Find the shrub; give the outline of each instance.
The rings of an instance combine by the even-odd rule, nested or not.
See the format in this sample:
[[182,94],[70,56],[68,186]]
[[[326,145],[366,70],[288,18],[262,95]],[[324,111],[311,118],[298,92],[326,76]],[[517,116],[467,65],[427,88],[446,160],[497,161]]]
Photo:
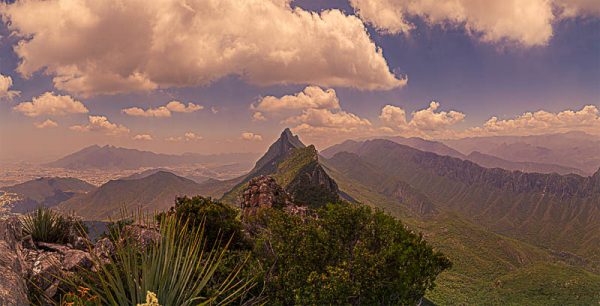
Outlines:
[[86,230],[82,223],[71,217],[67,217],[60,214],[45,207],[39,207],[34,211],[24,216],[21,220],[23,227],[23,232],[27,235],[31,235],[33,240],[37,242],[58,243],[66,243],[75,235],[82,235]]
[[451,266],[450,261],[442,254],[433,250],[420,235],[415,234],[406,229],[401,222],[380,211],[372,211],[369,207],[342,203],[330,204],[318,210],[316,218],[302,218],[272,209],[263,210],[259,213],[258,222],[263,223],[263,229],[259,233],[255,246],[255,254],[267,269],[263,276],[265,284],[265,293],[272,305],[290,305],[294,304],[311,305],[345,304],[356,305],[393,305],[416,304],[426,291],[434,287],[434,281],[438,274]]
[[186,196],[176,198],[175,205],[165,214],[159,214],[157,217],[158,221],[165,216],[174,216],[181,220],[187,220],[191,226],[190,228],[194,228],[203,225],[206,244],[209,248],[214,245],[223,237],[231,238],[231,243],[229,248],[235,250],[247,248],[247,244],[242,233],[242,225],[238,217],[238,211],[233,208],[218,201],[214,201],[209,197],[195,196],[191,198]]
[[[133,305],[145,303],[148,291],[155,293],[161,305],[194,305],[206,303],[225,303],[238,297],[250,287],[250,282],[235,280],[245,261],[239,261],[236,268],[217,285],[212,288],[207,287],[222,262],[223,258],[229,244],[225,243],[222,247],[205,250],[207,239],[204,234],[204,226],[201,222],[196,228],[174,216],[163,215],[161,219],[159,230],[161,236],[159,241],[144,248],[140,248],[126,241],[115,244],[115,254],[111,262],[104,265],[98,263],[98,271],[93,273],[91,271],[80,279],[81,285],[90,289],[90,294],[100,297],[102,305]],[[72,281],[71,286],[79,285]],[[94,259],[99,263],[100,258]]]

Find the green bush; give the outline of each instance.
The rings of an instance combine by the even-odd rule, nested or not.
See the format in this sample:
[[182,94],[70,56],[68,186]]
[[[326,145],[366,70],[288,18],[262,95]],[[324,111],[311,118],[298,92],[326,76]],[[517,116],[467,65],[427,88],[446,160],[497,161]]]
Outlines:
[[373,212],[370,208],[346,203],[329,204],[317,212],[317,218],[303,218],[272,209],[262,210],[256,220],[263,225],[255,244],[255,255],[266,268],[263,278],[265,285],[265,293],[270,303],[277,305],[325,305],[329,304],[342,305],[389,305],[416,304],[426,291],[433,288],[436,276],[451,265],[448,259],[442,254],[433,250],[420,235],[415,234],[406,229],[401,222],[380,211]]
[[21,220],[24,234],[31,235],[33,240],[37,242],[58,243],[66,244],[73,235],[83,235],[86,230],[82,223],[73,218],[64,216],[45,207],[39,207],[34,211],[24,216]]
[[207,247],[212,247],[225,237],[232,240],[229,248],[233,250],[244,249],[249,247],[242,234],[242,225],[238,217],[238,211],[229,206],[213,200],[209,197],[195,196],[191,198],[185,196],[176,198],[175,205],[167,213],[159,214],[157,217],[158,221],[165,216],[174,216],[181,220],[188,220],[192,228],[204,225],[204,233]]

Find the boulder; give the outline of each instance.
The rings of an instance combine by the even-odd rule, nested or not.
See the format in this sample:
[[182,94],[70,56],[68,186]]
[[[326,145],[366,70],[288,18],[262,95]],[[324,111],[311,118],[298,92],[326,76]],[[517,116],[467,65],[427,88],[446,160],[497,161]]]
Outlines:
[[91,256],[89,253],[76,249],[72,249],[64,253],[64,257],[62,263],[62,270],[73,271],[77,269],[90,269],[93,265],[93,261]]
[[161,238],[161,236],[158,230],[139,225],[128,225],[123,228],[122,238],[129,242],[133,242],[137,244],[143,249],[147,247],[152,244],[155,244],[159,242]]

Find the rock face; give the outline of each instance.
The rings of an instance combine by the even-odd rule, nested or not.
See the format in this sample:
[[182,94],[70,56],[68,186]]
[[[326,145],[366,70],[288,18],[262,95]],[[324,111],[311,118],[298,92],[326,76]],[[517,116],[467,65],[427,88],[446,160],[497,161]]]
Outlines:
[[244,217],[254,216],[259,208],[281,208],[292,205],[291,198],[287,193],[275,180],[275,179],[269,176],[259,176],[250,180],[247,188],[243,191],[241,207]]
[[301,150],[306,151],[310,157],[310,162],[306,163],[298,172],[292,181],[287,184],[285,188],[292,196],[294,203],[301,205],[306,205],[314,208],[323,206],[328,203],[337,202],[339,199],[339,189],[337,184],[326,172],[318,160],[318,154],[313,145]]
[[20,222],[17,218],[0,221],[0,305],[29,305],[29,301],[27,295],[27,286],[23,277],[24,271],[24,264],[22,252],[22,246],[20,241],[22,234]]

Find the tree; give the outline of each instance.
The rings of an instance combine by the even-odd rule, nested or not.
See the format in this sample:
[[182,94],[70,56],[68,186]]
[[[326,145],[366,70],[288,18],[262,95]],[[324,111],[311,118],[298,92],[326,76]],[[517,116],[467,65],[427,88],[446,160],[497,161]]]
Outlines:
[[283,305],[300,304],[416,304],[428,289],[433,289],[436,276],[451,266],[450,261],[442,254],[432,249],[422,237],[405,228],[401,222],[380,211],[372,211],[369,207],[344,203],[328,204],[328,205],[318,210],[315,217],[304,218],[288,214],[280,210],[268,209],[260,211],[256,221],[263,225],[256,239],[254,249],[255,255],[266,269],[264,276],[265,292],[271,303]]
[[[238,211],[229,206],[213,200],[209,197],[195,196],[191,198],[185,196],[176,198],[175,205],[165,214],[168,216],[174,215],[181,220],[185,220],[189,222],[192,227],[198,227],[204,223],[204,230],[206,238],[206,246],[210,248],[217,243],[224,243],[231,239],[229,249],[232,250],[247,248],[247,242],[242,234],[242,225],[238,217]],[[164,214],[160,214],[156,217],[159,220],[164,217]]]

